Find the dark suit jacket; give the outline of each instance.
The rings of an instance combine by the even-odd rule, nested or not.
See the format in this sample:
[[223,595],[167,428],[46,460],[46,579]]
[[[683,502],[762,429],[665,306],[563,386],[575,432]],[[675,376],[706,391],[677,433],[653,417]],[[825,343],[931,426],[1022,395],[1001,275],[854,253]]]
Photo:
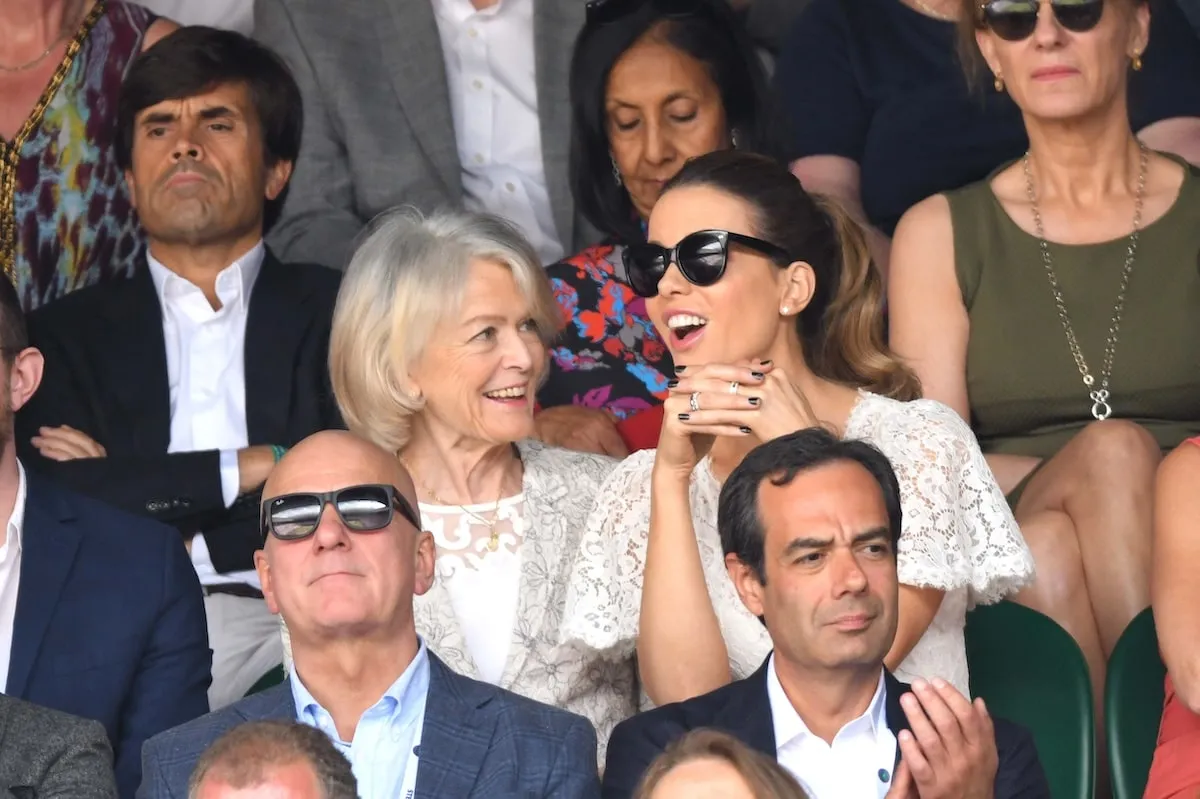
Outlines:
[[[582,717],[529,700],[499,688],[458,675],[430,652],[430,677],[414,799],[595,799],[600,796],[596,762],[596,735],[590,723]],[[189,777],[200,755],[221,735],[244,722],[266,720],[297,720],[296,711],[289,681],[151,739],[143,749],[143,781],[137,799],[185,799]]]
[[[631,796],[650,765],[671,743],[695,728],[710,728],[727,732],[746,744],[774,759],[777,755],[773,721],[767,689],[767,667],[765,663],[755,674],[703,696],[658,708],[626,720],[617,726],[609,742],[603,786],[603,799],[626,799]],[[999,766],[995,782],[995,799],[1050,799],[1049,789],[1031,736],[1025,729],[999,719],[994,719],[996,742],[999,754]],[[910,727],[899,700],[910,688],[886,672],[886,721],[893,734]]]
[[0,694],[0,786],[9,796],[54,797],[77,799],[115,799],[117,795],[112,766],[112,751],[103,727],[98,722],[81,719]]
[[140,751],[148,737],[206,713],[212,667],[200,584],[178,534],[165,525],[131,515],[61,489],[32,473],[28,473],[19,585],[6,694],[102,723],[115,751],[117,784],[123,797],[132,797],[140,779]]
[[[227,510],[222,496],[218,450],[168,454],[171,421],[162,311],[149,269],[143,261],[130,280],[102,284],[70,294],[30,315],[31,343],[42,351],[46,361],[43,383],[31,401],[17,415],[17,450],[27,467],[44,472],[70,487],[127,510],[171,524],[187,534],[202,532],[218,573],[253,568],[253,552],[261,546],[257,494],[246,495]],[[328,338],[341,273],[314,265],[282,264],[268,252],[251,293],[245,340],[246,412],[249,444],[291,446],[318,430],[343,427],[328,381]],[[87,434],[107,449],[107,458],[57,462],[43,457],[29,442],[40,426],[69,425]]]

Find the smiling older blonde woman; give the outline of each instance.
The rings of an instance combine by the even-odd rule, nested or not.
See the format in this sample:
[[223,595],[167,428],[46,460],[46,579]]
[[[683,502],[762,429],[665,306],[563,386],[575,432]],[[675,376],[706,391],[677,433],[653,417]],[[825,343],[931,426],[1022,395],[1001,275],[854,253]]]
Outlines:
[[488,215],[446,212],[424,217],[403,210],[381,216],[355,253],[339,292],[330,344],[331,377],[339,407],[351,430],[398,454],[417,486],[422,522],[434,535],[438,551],[437,579],[429,593],[414,599],[415,626],[429,648],[456,671],[585,716],[596,726],[602,755],[612,727],[637,709],[634,663],[613,663],[558,643],[568,574],[599,488],[617,462],[605,457],[559,449],[532,441],[534,396],[547,367],[547,343],[555,329],[554,301],[534,250],[509,224]]

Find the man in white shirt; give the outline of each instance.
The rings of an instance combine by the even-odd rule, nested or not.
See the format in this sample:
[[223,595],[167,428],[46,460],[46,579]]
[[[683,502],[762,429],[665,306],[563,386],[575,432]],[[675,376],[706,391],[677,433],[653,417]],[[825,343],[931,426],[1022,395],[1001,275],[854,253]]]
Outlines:
[[726,480],[721,494],[718,525],[728,570],[746,607],[763,620],[776,648],[756,674],[704,696],[642,714],[619,725],[610,740],[604,783],[604,797],[629,797],[649,765],[670,742],[698,726],[722,729],[777,760],[799,780],[812,799],[1048,799],[1050,793],[1029,733],[989,715],[981,700],[969,701],[942,680],[902,685],[883,665],[896,633],[899,604],[896,552],[901,528],[900,489],[888,459],[864,441],[841,441],[818,427],[769,441],[751,452]]
[[295,71],[308,112],[294,184],[270,243],[284,257],[302,257],[344,270],[356,235],[376,214],[400,204],[428,211],[450,204],[497,213],[519,226],[547,265],[594,242],[595,231],[576,215],[568,181],[569,102],[567,76],[573,41],[584,20],[584,0],[360,0],[354,3],[331,3],[326,0],[258,0],[254,35],[281,53]]
[[214,659],[210,703],[216,708],[239,698],[283,659],[274,616],[267,610],[252,560],[261,542],[257,526],[257,492],[286,447],[315,431],[342,425],[327,380],[328,336],[340,273],[315,265],[280,263],[262,243],[263,229],[288,181],[299,146],[302,111],[299,90],[282,62],[270,51],[240,33],[193,27],[180,29],[135,60],[125,80],[118,113],[118,152],[149,242],[145,260],[130,280],[76,292],[31,317],[32,338],[46,356],[45,385],[21,416],[19,443],[29,461],[79,490],[176,526],[189,541],[191,559],[202,584]]

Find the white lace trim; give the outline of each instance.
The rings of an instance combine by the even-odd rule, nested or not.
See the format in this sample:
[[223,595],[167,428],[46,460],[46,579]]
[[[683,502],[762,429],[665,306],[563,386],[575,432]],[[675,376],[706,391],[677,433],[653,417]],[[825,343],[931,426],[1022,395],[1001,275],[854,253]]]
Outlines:
[[[939,588],[947,593],[929,629],[895,673],[902,679],[942,677],[967,694],[968,680],[963,633],[966,612],[972,604],[996,602],[1033,578],[1033,561],[1006,501],[966,424],[947,406],[928,400],[903,403],[865,392],[847,422],[846,437],[867,440],[890,458],[899,480],[904,517],[898,554],[899,579],[906,585]],[[619,658],[628,657],[636,644],[650,511],[650,480],[655,451],[640,451],[624,461],[601,488],[599,505],[589,518],[569,585],[562,640]],[[727,646],[735,679],[745,677],[759,667],[772,645],[761,623],[744,608],[727,574],[716,524],[719,486],[706,459],[693,473],[690,492],[696,537],[710,596]]]

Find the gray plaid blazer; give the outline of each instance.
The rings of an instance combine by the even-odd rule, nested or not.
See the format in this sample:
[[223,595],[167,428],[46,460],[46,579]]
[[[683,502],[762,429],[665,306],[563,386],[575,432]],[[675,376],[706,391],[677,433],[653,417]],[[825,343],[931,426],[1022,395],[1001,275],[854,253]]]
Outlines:
[[[600,799],[595,732],[588,720],[455,673],[430,652],[430,679],[414,799],[499,799],[512,798]],[[140,799],[186,799],[189,776],[203,751],[225,732],[246,721],[297,719],[290,683],[286,683],[151,738],[143,748],[143,780],[136,796]],[[390,797],[362,797],[366,799],[394,799]]]

